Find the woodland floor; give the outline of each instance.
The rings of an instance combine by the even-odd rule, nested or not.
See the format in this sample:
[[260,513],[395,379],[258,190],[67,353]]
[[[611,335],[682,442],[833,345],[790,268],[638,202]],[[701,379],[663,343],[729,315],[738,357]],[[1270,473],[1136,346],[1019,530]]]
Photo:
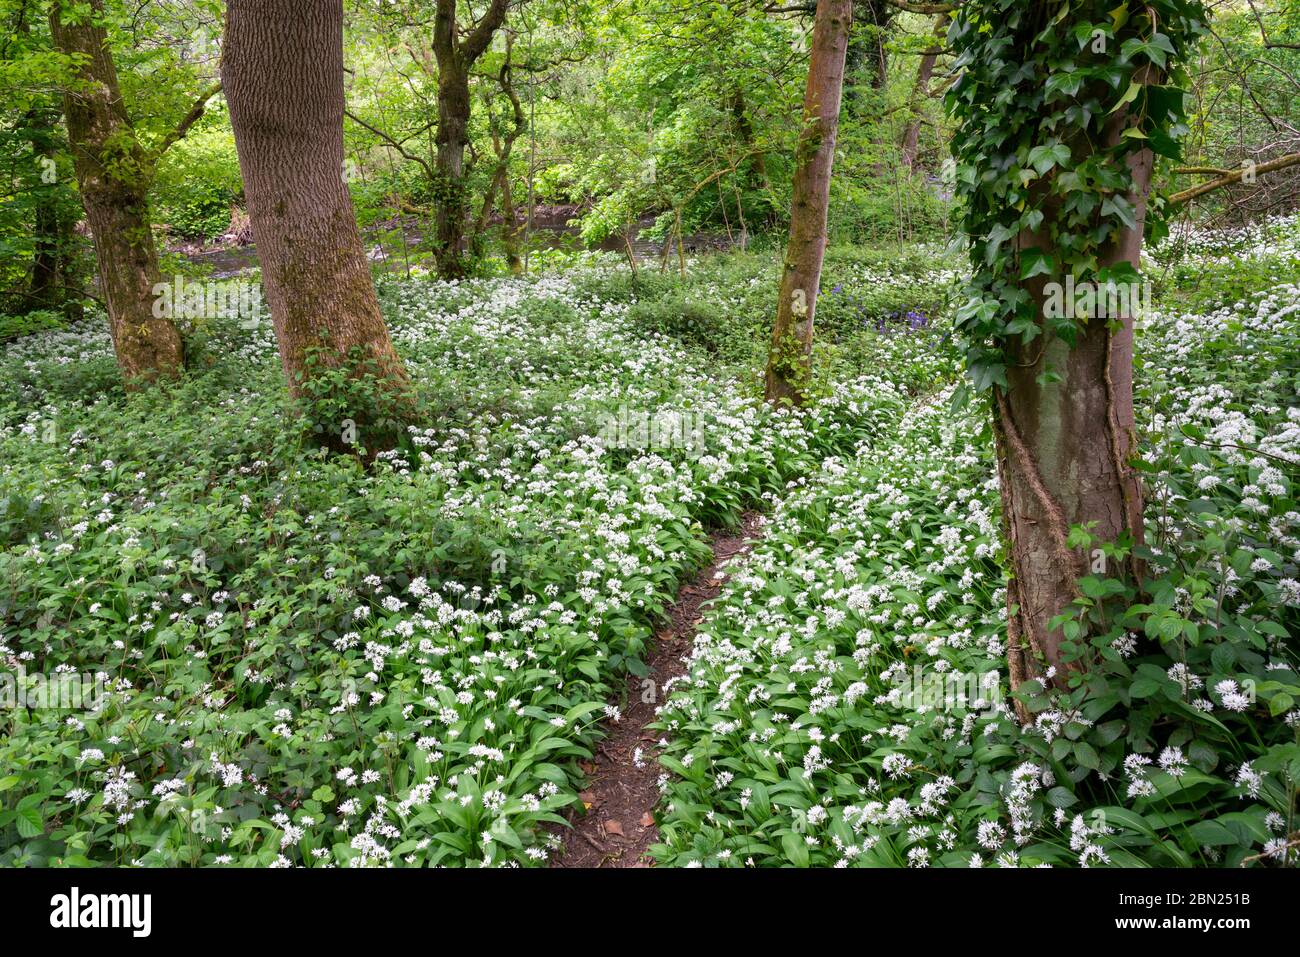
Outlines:
[[[653,756],[661,733],[651,729],[665,683],[684,674],[703,605],[717,597],[730,572],[725,568],[733,559],[745,557],[761,535],[763,519],[757,512],[743,514],[739,528],[712,535],[713,561],[679,591],[677,600],[667,611],[668,623],[658,632],[646,663],[649,672],[643,677],[628,675],[624,702],[614,702],[623,709],[619,722],[609,721],[593,762],[583,762],[589,785],[580,795],[586,814],[570,816],[572,827],[563,833],[563,849],[551,865],[558,868],[633,868],[654,866],[648,849],[660,840],[653,814],[661,796],[656,782],[661,771]],[[642,749],[638,767],[636,750]]]

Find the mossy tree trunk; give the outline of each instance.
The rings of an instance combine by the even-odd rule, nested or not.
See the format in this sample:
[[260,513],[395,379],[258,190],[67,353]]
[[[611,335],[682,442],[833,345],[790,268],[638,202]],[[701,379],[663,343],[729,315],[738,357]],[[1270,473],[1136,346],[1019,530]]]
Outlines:
[[74,16],[63,12],[61,0],[55,0],[50,10],[50,26],[55,48],[72,59],[75,72],[65,92],[65,114],[78,184],[95,244],[99,275],[108,309],[114,349],[128,388],[177,376],[183,370],[183,348],[180,334],[169,316],[156,317],[154,287],[162,280],[147,206],[150,160],[137,139],[125,108],[102,20],[102,0],[89,0],[90,12]]
[[916,82],[909,100],[908,109],[909,116],[901,141],[902,162],[909,171],[915,172],[918,164],[920,134],[924,104],[930,94],[929,90],[938,56],[936,51],[942,44],[949,20],[948,13],[942,13],[936,19],[933,32],[935,49],[922,54],[918,69]]
[[438,99],[439,120],[436,141],[437,208],[434,252],[440,276],[445,279],[460,279],[468,275],[470,267],[464,249],[469,200],[465,160],[471,115],[470,73],[474,65],[487,50],[497,31],[505,22],[508,0],[494,0],[465,39],[461,40],[456,11],[456,0],[438,0],[434,24],[433,47],[438,69]]
[[491,116],[490,126],[493,148],[497,161],[482,204],[475,230],[475,238],[480,242],[486,236],[493,212],[498,206],[503,220],[502,238],[507,264],[513,275],[523,274],[523,262],[521,254],[521,234],[525,224],[519,222],[510,179],[510,166],[515,144],[527,127],[527,120],[522,103],[513,84],[511,56],[513,45],[512,38],[507,34],[506,56],[498,78],[500,87],[509,104],[509,116],[504,118]]
[[776,317],[766,371],[766,397],[770,402],[803,404],[809,381],[815,312],[827,241],[827,225],[830,187],[842,97],[846,53],[852,20],[853,0],[818,0],[794,182],[789,240],[786,251]]

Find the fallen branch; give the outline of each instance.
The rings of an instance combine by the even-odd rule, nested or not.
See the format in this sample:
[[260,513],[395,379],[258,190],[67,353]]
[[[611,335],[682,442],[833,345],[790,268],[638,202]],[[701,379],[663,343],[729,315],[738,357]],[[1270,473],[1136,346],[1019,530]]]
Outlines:
[[1204,183],[1172,195],[1168,201],[1170,205],[1179,205],[1222,188],[1240,183],[1245,175],[1252,172],[1255,176],[1263,175],[1300,164],[1300,153],[1293,153],[1252,167],[1248,166],[1228,173],[1220,178]]

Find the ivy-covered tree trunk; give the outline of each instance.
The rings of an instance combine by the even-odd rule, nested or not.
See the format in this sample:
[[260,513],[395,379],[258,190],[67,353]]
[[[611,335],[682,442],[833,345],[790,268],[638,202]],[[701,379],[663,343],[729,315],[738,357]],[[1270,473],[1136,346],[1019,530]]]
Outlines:
[[74,230],[81,208],[75,193],[57,178],[57,155],[62,145],[56,128],[61,114],[56,105],[49,109],[37,108],[29,112],[20,128],[31,145],[40,169],[39,182],[33,186],[35,197],[33,232],[33,255],[28,294],[25,304],[27,310],[61,310],[69,320],[82,318],[81,293],[77,262],[78,245]]
[[778,211],[772,201],[773,189],[768,167],[766,151],[756,147],[756,137],[743,89],[737,87],[734,91],[730,103],[730,107],[740,142],[750,156],[748,166],[761,193],[761,200],[766,208],[765,219],[770,222]]
[[474,65],[488,48],[496,32],[505,22],[508,0],[494,0],[465,40],[460,40],[456,14],[456,0],[438,0],[434,26],[433,47],[438,67],[438,102],[439,120],[436,141],[437,206],[435,244],[435,256],[440,276],[445,279],[460,279],[469,274],[469,264],[465,255],[465,232],[470,205],[465,164],[471,114],[470,74]]
[[1088,669],[1093,651],[1073,645],[1053,621],[1072,608],[1085,575],[1140,580],[1141,569],[1133,550],[1143,539],[1143,491],[1132,462],[1136,449],[1133,390],[1135,310],[1144,302],[1139,271],[1156,150],[1174,158],[1184,110],[1179,63],[1203,24],[1199,4],[1185,0],[1132,1],[1113,8],[1107,2],[1022,4],[1006,0],[973,0],[961,7],[954,35],[964,71],[950,95],[950,106],[960,123],[953,142],[973,265],[972,297],[957,313],[975,384],[990,391],[1011,576],[1008,592],[1008,662],[1013,690],[1035,679],[1047,687],[1066,688],[1069,673]]
[[344,74],[342,0],[313,0],[311,14],[305,17],[301,0],[229,0],[222,72],[252,226],[262,267],[263,283],[286,377],[293,395],[302,395],[317,368],[310,363],[310,351],[319,349],[320,370],[355,363],[354,374],[374,376],[380,388],[400,397],[408,393],[409,380],[382,317],[343,171]]
[[97,22],[103,17],[102,0],[90,0],[88,12],[64,15],[62,0],[55,0],[50,9],[51,34],[58,52],[77,59],[75,74],[65,93],[65,114],[78,184],[95,245],[99,273],[117,359],[128,388],[178,375],[183,370],[183,345],[178,330],[170,318],[156,316],[154,287],[162,281],[148,210],[149,161],[139,143],[125,109],[105,31]]
[[[1143,488],[1130,462],[1136,451],[1133,392],[1134,334],[1132,311],[1120,315],[1086,320],[1072,345],[1058,337],[1013,346],[1006,388],[995,387],[993,410],[1004,518],[1012,566],[1007,598],[1009,631],[1008,663],[1013,689],[1029,680],[1084,667],[1084,660],[1065,662],[1063,631],[1049,624],[1079,596],[1077,580],[1090,573],[1114,574],[1125,569],[1111,566],[1102,554],[1068,547],[1071,527],[1089,528],[1095,543],[1137,545],[1143,542]],[[1137,222],[1107,254],[1108,261],[1139,265],[1150,169],[1149,156],[1137,191],[1129,195],[1137,210]],[[1041,281],[1031,288],[1038,309],[1046,305]]]
[[766,373],[766,397],[771,402],[803,403],[809,379],[815,312],[826,247],[829,195],[842,95],[846,53],[852,20],[853,0],[818,0],[793,189],[790,231]]

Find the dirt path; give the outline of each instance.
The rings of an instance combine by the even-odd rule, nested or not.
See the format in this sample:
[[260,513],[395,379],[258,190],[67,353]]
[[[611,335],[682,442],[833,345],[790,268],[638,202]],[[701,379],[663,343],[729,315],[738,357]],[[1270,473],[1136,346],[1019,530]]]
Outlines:
[[[588,789],[580,795],[587,808],[586,815],[570,814],[573,828],[563,832],[563,848],[551,866],[562,868],[624,868],[652,866],[646,850],[660,839],[652,817],[659,795],[656,782],[661,770],[655,758],[655,743],[661,735],[646,729],[656,718],[655,712],[664,682],[685,673],[685,657],[690,651],[702,604],[718,596],[727,574],[719,568],[736,556],[747,554],[761,534],[762,518],[757,513],[746,513],[738,530],[719,533],[712,538],[714,561],[680,591],[676,603],[668,609],[670,620],[658,634],[646,663],[650,673],[643,678],[629,676],[620,722],[605,724],[607,736],[599,743],[594,763],[583,765],[589,777]],[[653,686],[654,696],[642,693]],[[636,750],[642,750],[638,768]],[[642,697],[653,697],[656,701],[646,702]]]

